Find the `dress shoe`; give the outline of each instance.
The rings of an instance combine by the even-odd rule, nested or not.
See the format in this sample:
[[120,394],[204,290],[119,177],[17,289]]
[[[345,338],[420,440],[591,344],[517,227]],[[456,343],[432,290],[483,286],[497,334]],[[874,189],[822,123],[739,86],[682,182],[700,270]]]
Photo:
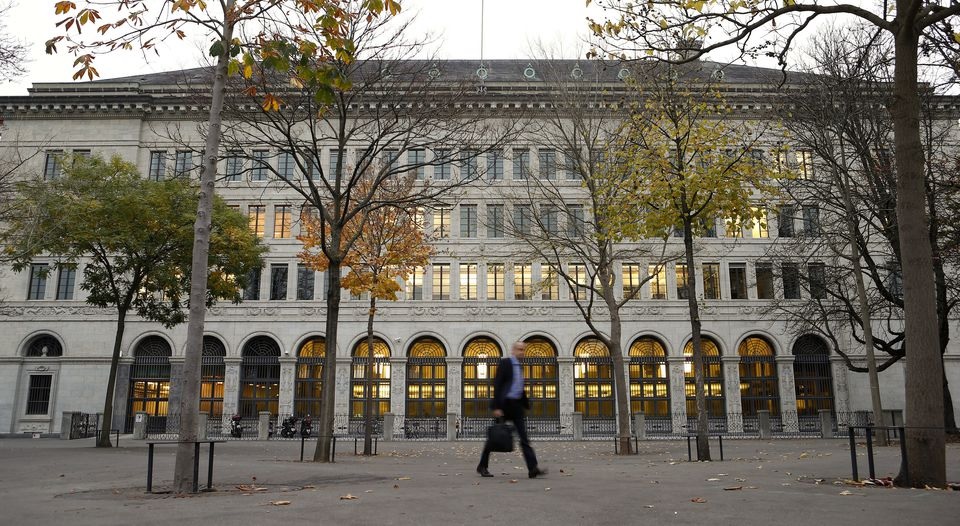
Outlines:
[[539,476],[543,476],[547,474],[549,472],[545,469],[537,468],[535,468],[529,471],[529,478],[536,478]]
[[493,477],[494,475],[489,472],[487,468],[482,467],[478,466],[476,470],[482,477]]

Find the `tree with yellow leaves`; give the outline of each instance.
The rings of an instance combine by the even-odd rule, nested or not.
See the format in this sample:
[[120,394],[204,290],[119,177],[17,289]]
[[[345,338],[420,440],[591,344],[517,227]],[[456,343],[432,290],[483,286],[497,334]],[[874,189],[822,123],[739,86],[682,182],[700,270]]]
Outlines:
[[[357,215],[343,227],[343,235],[356,240],[342,263],[350,269],[341,280],[341,285],[355,295],[369,294],[369,303],[367,329],[367,353],[364,413],[364,455],[372,454],[373,405],[372,396],[374,370],[373,347],[373,328],[378,299],[395,301],[401,288],[399,282],[407,279],[415,269],[426,265],[432,252],[432,246],[428,243],[417,208],[404,203],[403,196],[413,190],[411,182],[398,179],[391,185],[382,185],[373,193],[376,202],[365,214]],[[329,260],[322,249],[322,237],[329,234],[329,227],[320,218],[306,213],[303,219],[305,234],[297,238],[305,244],[299,257],[308,267],[325,272],[329,266]],[[372,183],[367,177],[358,186],[359,191],[368,191]]]
[[703,236],[717,218],[728,218],[727,228],[737,230],[765,220],[763,200],[776,192],[776,179],[784,174],[770,168],[774,163],[763,163],[760,140],[764,131],[760,126],[727,120],[730,110],[719,93],[710,87],[709,78],[697,65],[652,68],[639,82],[640,100],[634,104],[624,138],[624,182],[633,188],[634,209],[639,210],[643,217],[639,224],[644,238],[668,237],[674,232],[683,232],[687,296],[691,324],[697,419],[697,449],[700,460],[709,460],[708,417],[704,388],[704,374],[699,307],[696,294],[696,268],[694,264],[694,239]]

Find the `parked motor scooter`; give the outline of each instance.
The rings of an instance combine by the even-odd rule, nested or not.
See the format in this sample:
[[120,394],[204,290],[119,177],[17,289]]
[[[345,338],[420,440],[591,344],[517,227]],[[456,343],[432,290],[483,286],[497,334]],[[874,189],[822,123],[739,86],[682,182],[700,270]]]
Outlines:
[[284,438],[292,438],[296,436],[297,432],[297,427],[298,417],[292,416],[283,419],[281,426],[280,436]]
[[309,416],[301,419],[301,426],[300,430],[301,436],[305,438],[310,436],[312,431],[312,421]]
[[230,435],[234,438],[242,438],[243,428],[241,424],[242,417],[238,414],[236,414],[231,417],[231,422]]

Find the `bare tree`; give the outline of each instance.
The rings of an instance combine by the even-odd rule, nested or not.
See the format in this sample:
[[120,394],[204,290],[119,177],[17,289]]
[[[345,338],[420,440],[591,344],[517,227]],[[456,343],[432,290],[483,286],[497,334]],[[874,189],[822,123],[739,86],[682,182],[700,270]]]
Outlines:
[[16,38],[6,25],[8,14],[14,5],[12,2],[2,2],[0,6],[0,82],[8,82],[20,77],[26,72],[27,54],[28,48],[23,42]]
[[[334,400],[342,265],[357,241],[359,232],[345,227],[382,207],[404,208],[435,205],[442,200],[455,200],[458,190],[477,181],[481,173],[462,168],[457,178],[446,168],[455,163],[467,166],[491,149],[498,148],[513,135],[513,122],[473,106],[478,89],[458,71],[443,71],[443,64],[419,58],[426,42],[409,39],[409,24],[377,18],[352,17],[347,32],[354,41],[357,60],[337,54],[321,61],[310,58],[309,53],[324,35],[308,31],[291,34],[291,28],[311,27],[295,16],[267,28],[272,37],[262,41],[248,75],[227,103],[228,125],[224,131],[226,149],[251,158],[251,169],[263,170],[276,187],[291,190],[316,217],[322,230],[317,246],[327,261],[325,339],[327,361],[324,370],[318,444],[314,461],[328,462],[334,423]],[[398,177],[413,177],[415,191],[405,194],[380,192]],[[270,149],[267,157],[252,157],[252,149]],[[274,96],[261,103],[257,94],[267,92]],[[426,175],[429,167],[435,168],[432,178]]]

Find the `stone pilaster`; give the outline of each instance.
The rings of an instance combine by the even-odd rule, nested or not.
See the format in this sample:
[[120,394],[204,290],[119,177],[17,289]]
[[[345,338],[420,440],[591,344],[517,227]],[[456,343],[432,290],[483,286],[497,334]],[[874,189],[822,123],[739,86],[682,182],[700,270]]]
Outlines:
[[406,371],[407,357],[391,357],[390,362],[391,385],[390,394],[391,398],[390,403],[391,412],[395,415],[405,415]]
[[336,379],[334,405],[335,409],[335,414],[349,414],[349,406],[351,383],[351,375],[352,359],[349,357],[336,357]]
[[847,368],[841,359],[831,359],[831,366],[833,379],[835,411],[838,413],[850,413],[849,396],[849,391],[847,379]]
[[674,434],[685,433],[687,422],[686,401],[684,368],[684,358],[681,356],[672,356],[667,358],[669,373],[670,400],[672,417],[672,430]]
[[559,385],[558,384],[559,410],[559,414],[570,414],[574,412],[574,383],[573,379],[574,359],[571,357],[558,357],[558,363]]
[[729,433],[743,433],[743,427],[742,403],[740,393],[739,356],[725,356],[721,358],[723,369],[725,406],[727,414],[727,428]]
[[[280,364],[279,403],[279,415],[290,415],[294,414],[294,401],[296,374],[296,357],[280,357]],[[301,417],[306,415],[297,415]]]
[[183,386],[183,381],[184,357],[171,357],[170,360],[169,390],[168,399],[168,425],[178,425]]
[[240,367],[241,359],[228,357],[225,360],[224,391],[223,412],[222,416],[224,429],[229,429],[230,418],[239,411],[240,379]]
[[462,369],[463,357],[448,357],[446,360],[446,370],[447,376],[446,389],[447,413],[460,414],[462,409]]
[[799,429],[799,423],[797,411],[795,382],[793,364],[794,358],[791,354],[786,356],[776,356],[776,361],[778,376],[778,386],[780,398],[780,406],[782,422],[784,429]]

